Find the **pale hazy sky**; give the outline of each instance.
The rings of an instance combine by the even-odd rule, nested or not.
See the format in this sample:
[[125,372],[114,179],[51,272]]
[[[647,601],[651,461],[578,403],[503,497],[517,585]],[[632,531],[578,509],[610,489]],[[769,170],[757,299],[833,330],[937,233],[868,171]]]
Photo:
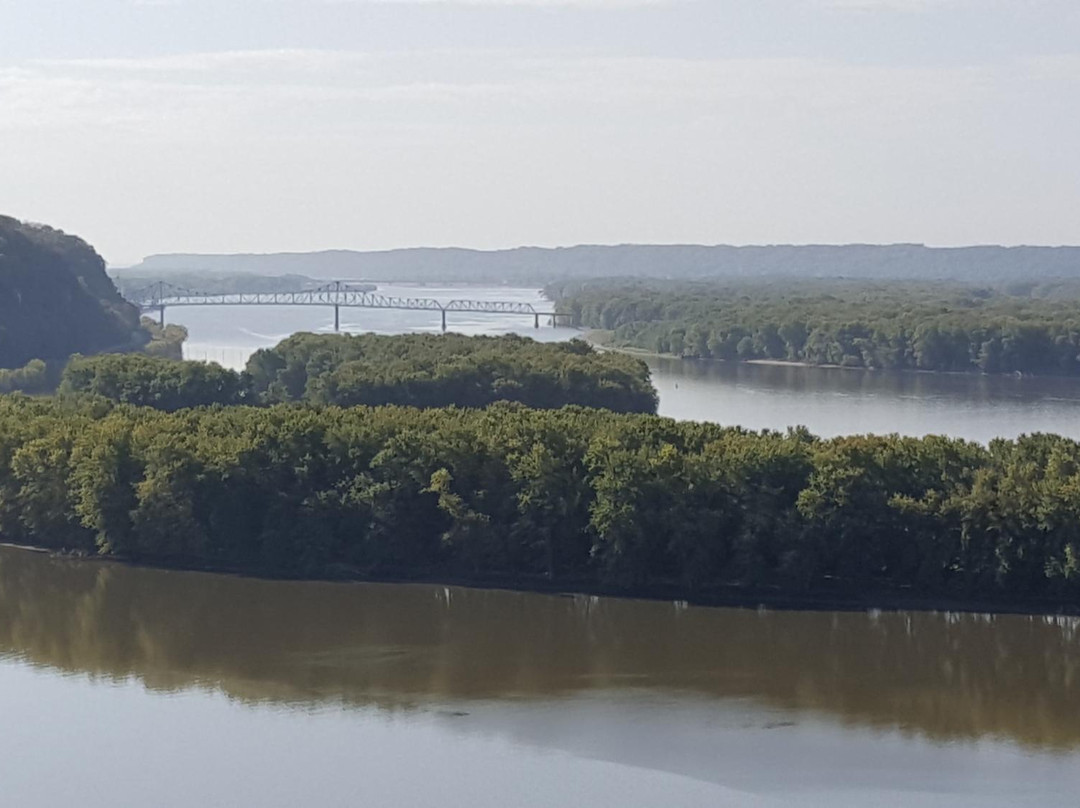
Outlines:
[[0,0],[0,212],[57,225],[86,237],[114,264],[165,251],[261,251],[444,245],[492,247],[627,242],[772,243],[783,242],[1080,243],[1080,0],[274,0]]

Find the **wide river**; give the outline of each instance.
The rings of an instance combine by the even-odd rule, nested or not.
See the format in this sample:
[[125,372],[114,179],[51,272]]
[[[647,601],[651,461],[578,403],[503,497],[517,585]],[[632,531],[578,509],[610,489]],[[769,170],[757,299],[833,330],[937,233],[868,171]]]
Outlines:
[[587,806],[596,808],[766,806],[849,808],[896,806],[1076,808],[1080,791],[1080,634],[1077,619],[957,614],[776,612],[688,607],[682,604],[462,589],[442,586],[278,582],[61,559],[0,547],[0,768],[4,805],[95,808],[363,806]]
[[[807,612],[697,608],[683,604],[463,589],[445,586],[279,582],[65,559],[0,546],[0,779],[4,805],[37,808],[388,806],[681,808],[737,806],[1011,808],[1080,806],[1080,623],[1077,619],[941,613]],[[1080,392],[1070,384],[1022,379],[913,376],[656,361],[652,364],[666,414],[776,429],[800,422],[825,435],[861,431],[939,432],[979,439],[1045,429],[1080,436]],[[322,309],[176,309],[167,316],[190,327],[189,356],[242,366],[247,354],[297,330],[330,330],[333,314]],[[428,313],[345,311],[349,330],[438,330],[438,321]],[[450,329],[478,334],[516,329],[547,340],[573,336],[567,329],[533,328],[531,319],[451,315]],[[532,290],[428,288],[411,294],[539,301]]]
[[[823,436],[858,433],[944,434],[982,442],[1032,432],[1053,432],[1080,439],[1080,381],[1067,379],[995,377],[961,374],[893,373],[648,358],[660,399],[660,414],[682,419],[705,420],[757,429],[782,429],[800,424]],[[271,346],[295,331],[333,331],[333,311],[328,308],[276,307],[197,307],[167,309],[167,319],[187,325],[191,335],[185,351],[190,359],[207,359],[239,369],[253,350]],[[449,314],[448,329],[468,334],[517,332],[543,340],[566,340],[582,334],[569,328],[535,327],[532,316]],[[408,331],[439,332],[439,315],[430,312],[342,309],[342,330],[393,333]],[[449,300],[460,298],[530,302],[543,311],[553,308],[535,290],[494,287],[383,286],[380,292]]]

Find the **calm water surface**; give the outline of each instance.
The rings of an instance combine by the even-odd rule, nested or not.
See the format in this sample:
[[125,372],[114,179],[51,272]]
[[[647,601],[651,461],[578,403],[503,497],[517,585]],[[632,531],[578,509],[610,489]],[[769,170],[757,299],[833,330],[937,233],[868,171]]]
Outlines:
[[[1080,439],[1080,384],[1077,380],[997,377],[957,374],[880,373],[816,368],[766,366],[649,358],[654,381],[660,393],[660,414],[682,419],[704,420],[759,429],[780,429],[800,424],[823,436],[859,433],[944,434],[982,442],[1036,431],[1053,432]],[[213,360],[234,367],[242,367],[253,350],[273,345],[295,331],[333,331],[333,314],[330,308],[272,307],[204,307],[168,309],[168,318],[189,326],[188,358]],[[439,332],[439,318],[431,313],[342,309],[343,330],[394,333],[408,331]],[[531,317],[454,314],[449,315],[449,329],[467,334],[517,332],[543,340],[559,340],[581,335],[572,329],[545,326],[536,331]],[[544,310],[551,307],[536,290],[477,286],[381,286],[384,293],[451,299],[468,298],[529,302]]]
[[[0,777],[5,805],[99,808],[123,806],[534,806],[803,806],[829,808],[908,806],[1076,808],[1080,791],[1080,625],[1073,619],[948,614],[775,612],[694,608],[679,604],[540,595],[429,586],[273,582],[65,560],[0,547]],[[803,423],[822,435],[875,431],[948,434],[981,440],[1045,429],[1080,437],[1080,387],[1064,381],[883,374],[685,362],[650,359],[664,414],[764,429]],[[332,331],[330,309],[234,308],[169,309],[168,317],[189,327],[188,356],[241,367],[250,353],[299,330]],[[438,331],[438,320],[426,312],[343,311],[344,327],[354,331]],[[546,327],[534,332],[530,318],[451,315],[450,328],[467,333],[518,331],[543,339],[567,339],[577,332]],[[386,292],[542,302],[532,289],[391,287]]]
[[997,437],[1013,438],[1025,433],[1052,432],[1080,440],[1080,381],[1074,379],[918,373],[893,373],[821,368],[649,358],[654,383],[660,393],[660,414],[680,419],[721,422],[756,429],[781,429],[800,423],[822,437],[862,433],[896,433],[915,436],[942,434],[985,443]]
[[24,806],[295,806],[299,805],[522,806],[1075,806],[1080,787],[1080,628],[1075,620],[947,614],[767,612],[686,607],[678,604],[472,590],[436,586],[274,582],[58,559],[0,547],[0,766],[5,804]]

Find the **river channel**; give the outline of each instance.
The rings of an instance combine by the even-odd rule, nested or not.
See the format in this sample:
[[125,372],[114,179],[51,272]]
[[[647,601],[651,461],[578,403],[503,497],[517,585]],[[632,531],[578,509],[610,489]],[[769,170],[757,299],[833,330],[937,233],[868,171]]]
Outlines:
[[[763,807],[1075,808],[1080,792],[1080,623],[1074,618],[941,613],[780,611],[700,608],[683,604],[419,585],[268,581],[204,573],[156,570],[0,547],[0,772],[4,804],[30,808],[384,806],[683,808]],[[863,431],[938,432],[979,440],[1049,429],[1080,438],[1080,394],[1071,383],[1048,380],[877,374],[650,359],[664,414],[762,428],[801,423],[824,435]],[[331,331],[332,311],[297,308],[177,308],[168,317],[189,327],[188,356],[241,367],[249,353],[298,330]],[[438,319],[427,312],[345,311],[344,326],[353,331],[438,331]],[[471,333],[518,331],[543,339],[567,339],[577,332],[549,327],[534,330],[531,318],[451,315],[450,329]],[[408,288],[412,295],[541,301],[532,290]]]
[[695,608],[683,604],[463,589],[439,586],[266,581],[210,574],[155,570],[0,548],[0,774],[6,806],[122,806],[560,806],[812,806],[1075,807],[1080,785],[1080,626],[1075,619],[935,613],[823,613]]
[[[1033,432],[1052,432],[1080,439],[1080,379],[990,377],[968,374],[897,373],[679,360],[647,356],[660,397],[660,414],[682,419],[701,420],[758,429],[782,429],[802,424],[821,436],[860,433],[943,434],[981,442]],[[292,307],[195,307],[169,309],[166,317],[186,325],[190,331],[186,356],[241,368],[252,351],[273,345],[295,331],[333,331],[332,309]],[[518,332],[542,340],[560,340],[582,335],[571,328],[535,327],[532,316],[450,314],[448,329],[467,334]],[[536,290],[485,286],[384,286],[379,291],[392,295],[432,297],[444,301],[460,298],[528,302],[545,311],[553,308]],[[439,332],[439,316],[432,312],[342,309],[343,330],[400,333],[406,331]]]

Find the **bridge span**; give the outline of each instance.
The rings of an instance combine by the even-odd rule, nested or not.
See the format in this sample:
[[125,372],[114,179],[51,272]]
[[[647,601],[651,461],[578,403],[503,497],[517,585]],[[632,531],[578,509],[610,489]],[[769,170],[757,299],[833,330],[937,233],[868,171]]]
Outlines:
[[165,311],[167,307],[202,306],[313,306],[334,307],[334,332],[340,332],[340,308],[355,308],[435,311],[440,314],[442,332],[447,331],[447,314],[453,312],[480,314],[508,314],[534,317],[534,328],[539,328],[541,318],[550,318],[552,325],[556,324],[560,314],[554,311],[537,310],[532,304],[512,301],[493,301],[462,299],[443,301],[434,298],[385,295],[366,287],[341,281],[335,281],[313,289],[295,291],[244,293],[213,293],[194,291],[163,282],[158,282],[127,296],[129,301],[139,307],[140,311],[158,313],[160,324],[165,325]]

